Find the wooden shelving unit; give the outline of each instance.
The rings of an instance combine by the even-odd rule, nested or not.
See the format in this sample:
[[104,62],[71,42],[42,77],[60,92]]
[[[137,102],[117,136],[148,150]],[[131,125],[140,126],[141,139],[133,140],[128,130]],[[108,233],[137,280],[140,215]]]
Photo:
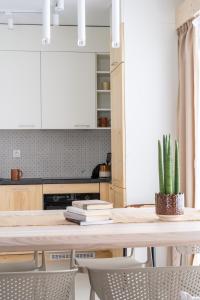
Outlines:
[[[96,55],[96,127],[99,129],[110,129],[111,127],[111,98],[110,93],[111,95],[110,84],[110,54],[101,54],[101,53]],[[102,118],[107,118],[107,126],[101,127],[100,124],[100,119]],[[104,86],[107,85],[107,87]]]

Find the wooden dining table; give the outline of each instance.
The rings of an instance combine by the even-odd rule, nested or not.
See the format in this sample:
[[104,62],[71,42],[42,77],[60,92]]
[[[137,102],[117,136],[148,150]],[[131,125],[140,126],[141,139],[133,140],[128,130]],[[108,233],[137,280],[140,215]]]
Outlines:
[[[41,225],[5,226],[0,226],[0,252],[8,252],[40,250],[65,250],[69,249],[80,250],[98,250],[135,247],[153,247],[170,246],[187,245],[200,244],[200,221],[164,222],[157,219],[149,222],[138,221],[134,223],[118,223],[103,225],[81,226],[76,224],[52,225],[51,224]],[[10,220],[12,225],[12,218],[16,217],[16,212],[0,212],[0,222],[6,217]],[[24,215],[32,217],[39,212],[19,212],[22,219]],[[148,216],[152,215],[152,209],[145,209],[139,211]],[[53,213],[46,211],[38,213],[45,217]]]

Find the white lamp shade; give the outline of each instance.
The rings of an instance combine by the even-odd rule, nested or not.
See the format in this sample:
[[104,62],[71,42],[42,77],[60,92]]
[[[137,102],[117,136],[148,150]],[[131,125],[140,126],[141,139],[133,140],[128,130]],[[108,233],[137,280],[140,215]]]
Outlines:
[[50,43],[51,32],[50,27],[50,0],[44,0],[43,13],[43,33],[42,44],[45,45]]
[[12,30],[13,28],[14,30],[14,21],[12,16],[11,14],[8,18],[8,29]]
[[119,48],[120,46],[120,0],[112,0],[112,47],[115,48]]
[[54,13],[53,16],[53,26],[59,26],[59,14],[58,13]]
[[85,25],[85,0],[77,0],[78,8],[78,46],[80,47],[84,47],[86,44],[86,32]]

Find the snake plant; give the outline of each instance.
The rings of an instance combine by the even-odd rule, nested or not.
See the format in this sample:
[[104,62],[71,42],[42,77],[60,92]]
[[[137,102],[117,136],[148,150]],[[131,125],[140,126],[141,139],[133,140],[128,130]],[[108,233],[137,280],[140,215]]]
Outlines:
[[179,151],[178,143],[179,142],[175,141],[175,154],[174,163],[173,165],[172,152],[171,137],[166,135],[163,135],[163,145],[161,145],[161,141],[159,139],[158,144],[158,157],[159,175],[159,179],[160,193],[165,194],[178,194],[180,191],[180,182]]

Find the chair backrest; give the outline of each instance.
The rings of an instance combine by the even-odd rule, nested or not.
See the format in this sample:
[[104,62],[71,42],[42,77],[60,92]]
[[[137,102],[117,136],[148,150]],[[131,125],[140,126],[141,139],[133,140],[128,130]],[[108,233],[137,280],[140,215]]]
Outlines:
[[9,299],[16,300],[28,299],[33,300],[64,300],[71,299],[73,291],[73,284],[75,276],[77,270],[71,270],[67,271],[41,272],[41,271],[9,273],[0,273],[0,300],[7,300]]
[[181,254],[182,255],[189,255],[196,254],[200,253],[200,245],[195,245],[191,246],[177,246],[176,248],[177,252]]
[[115,300],[117,299],[124,300],[179,300],[180,291],[184,291],[194,296],[200,296],[200,267],[163,267],[161,268],[137,268],[118,270],[99,270],[89,269],[89,274],[91,286],[101,300]]

